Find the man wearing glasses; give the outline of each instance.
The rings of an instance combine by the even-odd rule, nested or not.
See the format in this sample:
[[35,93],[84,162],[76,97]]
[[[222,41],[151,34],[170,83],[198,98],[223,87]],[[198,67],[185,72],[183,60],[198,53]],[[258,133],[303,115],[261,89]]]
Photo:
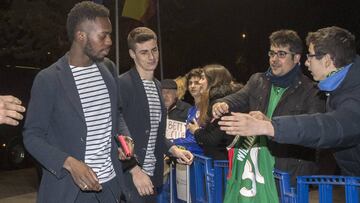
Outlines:
[[[295,31],[289,30],[279,30],[271,34],[269,38],[270,42],[270,49],[268,53],[270,66],[265,73],[257,73],[251,76],[245,87],[236,93],[219,100],[213,107],[213,117],[218,118],[227,112],[242,112],[259,111],[266,114],[269,119],[274,116],[293,115],[308,113],[324,112],[324,102],[318,97],[318,93],[311,80],[302,74],[300,65],[300,60],[303,47],[301,40]],[[289,172],[291,176],[291,181],[292,185],[296,185],[296,176],[303,175],[313,174],[318,172],[318,167],[316,163],[316,150],[295,145],[281,144],[268,140],[268,147],[275,159],[275,168],[280,170]]]
[[[334,155],[343,175],[356,176],[360,176],[360,79],[360,58],[356,53],[356,49],[355,36],[348,31],[338,27],[327,27],[308,34],[307,38],[308,52],[306,64],[314,79],[319,82],[318,87],[327,94],[326,113],[312,114],[307,114],[295,116],[287,116],[275,117],[270,121],[258,119],[266,117],[258,112],[249,114],[234,113],[230,116],[226,116],[222,117],[223,121],[219,122],[228,134],[245,136],[266,135],[270,137],[275,141],[280,143],[297,144],[314,148],[320,147],[322,148],[337,147]],[[249,116],[257,114],[256,118]]]

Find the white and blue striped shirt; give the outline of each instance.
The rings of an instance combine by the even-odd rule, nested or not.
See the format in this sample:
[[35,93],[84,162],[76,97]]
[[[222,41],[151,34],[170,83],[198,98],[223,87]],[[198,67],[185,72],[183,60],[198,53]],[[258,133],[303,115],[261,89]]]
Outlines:
[[156,162],[157,161],[154,153],[155,151],[156,144],[156,140],[158,132],[159,123],[161,119],[161,107],[159,95],[156,87],[154,82],[152,81],[147,80],[143,80],[143,83],[145,90],[148,102],[150,115],[150,126],[151,126],[149,139],[148,142],[146,153],[144,161],[142,168],[145,173],[150,176],[154,175],[155,166]]
[[86,67],[78,67],[70,66],[73,74],[83,110],[87,128],[85,159],[85,163],[96,173],[100,183],[104,183],[110,180],[116,176],[111,159],[112,120],[110,99],[108,90],[99,70],[95,63],[93,65]]

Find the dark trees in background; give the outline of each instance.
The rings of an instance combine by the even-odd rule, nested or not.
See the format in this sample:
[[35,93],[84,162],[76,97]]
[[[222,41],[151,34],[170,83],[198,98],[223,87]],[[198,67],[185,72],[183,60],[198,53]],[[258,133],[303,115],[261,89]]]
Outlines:
[[[194,1],[184,0],[158,0],[160,4],[160,18],[164,72],[164,77],[173,78],[184,74],[193,68],[210,63],[220,63],[226,66],[239,81],[246,82],[249,76],[253,73],[266,70],[268,66],[268,37],[271,32],[280,29],[295,29],[303,39],[307,33],[323,27],[335,25],[348,29],[360,39],[360,15],[354,1],[343,1],[333,0],[321,1],[305,0],[301,1],[285,0],[258,1],[248,0],[198,0]],[[69,10],[78,0],[1,0],[0,7],[0,63],[33,66],[44,68],[51,64],[69,49],[65,28],[66,16]],[[120,73],[128,70],[132,63],[128,53],[126,38],[129,31],[133,28],[144,24],[138,21],[123,17],[119,18]],[[115,43],[115,35],[114,0],[103,0],[104,4],[110,9],[112,15],[111,19],[113,24],[113,42]],[[157,31],[157,19],[154,15],[145,25]],[[114,45],[109,57],[115,61],[115,44]],[[123,2],[119,0],[120,16]],[[242,37],[244,33],[246,37]]]
[[64,12],[73,6],[76,1],[66,0],[68,1],[46,0],[48,1],[40,0],[12,0],[11,2],[2,6],[0,12],[0,54],[1,64],[6,65],[14,65],[33,66],[41,68],[45,68],[53,62],[68,49],[67,37],[66,37]]

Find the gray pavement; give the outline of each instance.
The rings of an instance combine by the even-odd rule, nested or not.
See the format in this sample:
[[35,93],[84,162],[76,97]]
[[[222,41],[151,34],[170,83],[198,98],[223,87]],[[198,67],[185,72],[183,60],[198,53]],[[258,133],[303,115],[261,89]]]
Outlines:
[[11,197],[7,197],[7,198],[0,199],[0,203],[35,203],[36,201],[36,192],[32,192],[34,193],[29,193],[15,196]]
[[35,168],[26,168],[28,169],[12,170],[5,170],[7,171],[1,170],[0,173],[0,203],[32,203],[36,202],[36,193],[38,186],[38,179],[37,174]]

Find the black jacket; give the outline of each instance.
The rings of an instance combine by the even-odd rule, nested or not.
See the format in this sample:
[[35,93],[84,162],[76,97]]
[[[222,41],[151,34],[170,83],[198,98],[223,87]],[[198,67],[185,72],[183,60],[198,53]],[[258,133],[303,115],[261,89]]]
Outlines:
[[360,176],[360,88],[360,57],[357,56],[347,75],[338,88],[328,94],[326,109],[326,113],[306,115],[277,117],[273,119],[273,124],[275,132],[275,136],[274,140],[280,143],[300,144],[309,147],[319,147],[324,148],[339,147],[335,153],[335,157],[343,175]]
[[174,120],[182,122],[186,122],[187,116],[188,116],[188,112],[191,107],[191,105],[179,99],[178,101],[177,99],[176,105],[169,111],[168,112],[168,118]]
[[[295,115],[309,113],[324,112],[325,102],[320,99],[319,91],[317,90],[312,81],[300,72],[299,72],[291,84],[282,96],[273,113],[273,117],[284,115]],[[292,184],[295,184],[297,175],[307,175],[317,173],[315,161],[317,157],[317,150],[296,145],[286,144],[281,144],[269,140],[268,147],[272,155],[275,156],[275,168],[288,172],[292,174],[291,178]],[[269,78],[265,76],[265,73],[255,73],[249,80],[243,89],[231,95],[219,100],[227,103],[230,107],[230,111],[237,112],[242,112],[246,113],[250,111],[260,111],[266,114],[270,96],[272,83]]]
[[[212,121],[214,122],[207,121],[205,125],[194,132],[195,139],[199,145],[203,147],[204,151],[204,155],[208,156],[216,160],[224,160],[228,159],[226,147],[231,143],[234,137],[230,135],[227,135],[224,131],[220,130],[220,128],[218,124],[218,120]],[[211,119],[211,106],[215,100],[221,98],[234,92],[230,85],[222,85],[222,86],[211,89],[209,93],[209,100],[210,106],[209,104],[208,115]]]
[[[133,68],[119,76],[119,84],[120,104],[124,118],[135,144],[134,152],[141,166],[143,164],[146,153],[147,146],[151,128],[150,123],[150,116],[148,102],[143,83],[136,69]],[[161,103],[162,115],[158,130],[155,152],[156,162],[154,175],[151,179],[155,187],[162,185],[163,175],[163,155],[168,152],[169,149],[173,144],[165,138],[166,118],[166,109],[163,102],[160,87],[160,83],[158,80],[154,79],[157,88]]]

